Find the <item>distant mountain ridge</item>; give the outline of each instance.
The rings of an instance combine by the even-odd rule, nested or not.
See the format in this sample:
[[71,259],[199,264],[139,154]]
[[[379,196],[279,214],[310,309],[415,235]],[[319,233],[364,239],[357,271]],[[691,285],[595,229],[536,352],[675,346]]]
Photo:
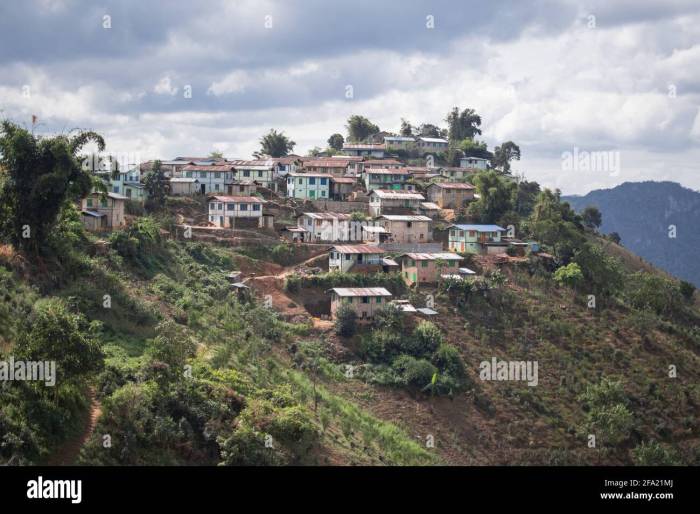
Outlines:
[[602,214],[603,222],[600,230],[604,233],[618,232],[623,245],[646,260],[679,278],[700,286],[700,201],[700,193],[684,187],[677,183],[666,181],[662,182],[647,181],[634,183],[627,182],[610,189],[594,190],[583,196],[563,196],[563,200],[568,201],[577,212],[590,205],[598,207]]

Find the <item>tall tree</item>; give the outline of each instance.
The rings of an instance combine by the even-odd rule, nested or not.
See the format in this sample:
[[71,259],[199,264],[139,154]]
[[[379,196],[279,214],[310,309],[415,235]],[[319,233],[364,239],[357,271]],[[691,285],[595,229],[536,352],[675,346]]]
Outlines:
[[583,223],[586,227],[591,228],[599,228],[602,223],[602,215],[600,211],[597,207],[593,206],[587,206],[581,214]]
[[520,147],[511,141],[508,141],[495,148],[493,157],[491,163],[493,167],[500,170],[505,174],[510,174],[510,162],[513,160],[520,160],[521,154]]
[[481,118],[474,109],[468,108],[460,112],[459,107],[454,107],[448,114],[445,120],[448,125],[448,139],[452,142],[460,141],[466,138],[472,139],[477,135],[481,134],[480,126],[482,121]]
[[428,123],[420,124],[418,131],[421,137],[425,137],[440,138],[445,137],[445,130],[441,129],[437,126],[433,124]]
[[147,194],[146,207],[151,211],[156,211],[161,209],[165,206],[166,198],[168,191],[168,183],[161,166],[161,161],[157,160],[153,163],[152,171],[147,176],[145,180],[145,187]]
[[359,115],[353,115],[348,118],[346,128],[348,132],[348,140],[359,142],[364,141],[371,136],[380,132],[379,127],[371,122],[366,117]]
[[400,135],[404,137],[412,137],[413,135],[413,127],[410,122],[402,118],[401,121]]
[[481,197],[470,205],[469,213],[483,223],[496,223],[507,213],[513,210],[513,202],[514,192],[517,186],[514,182],[505,179],[501,177],[493,171],[487,171],[477,174],[472,181]]
[[345,141],[343,135],[338,133],[334,133],[328,138],[327,142],[330,148],[338,151],[342,150],[343,145]]
[[0,127],[0,165],[5,171],[5,177],[0,190],[0,232],[17,247],[33,253],[39,253],[50,234],[65,203],[69,200],[87,195],[95,182],[93,175],[82,164],[86,158],[78,155],[81,149],[89,142],[95,142],[100,152],[105,149],[103,137],[92,131],[80,132],[73,136],[61,135],[50,137],[37,137],[24,128],[5,120]]
[[213,159],[223,159],[223,152],[219,151],[212,151],[211,153],[210,151],[209,157]]
[[260,139],[261,150],[256,155],[267,155],[271,157],[283,157],[288,155],[293,150],[296,143],[288,138],[283,132],[279,132],[272,128],[269,132]]

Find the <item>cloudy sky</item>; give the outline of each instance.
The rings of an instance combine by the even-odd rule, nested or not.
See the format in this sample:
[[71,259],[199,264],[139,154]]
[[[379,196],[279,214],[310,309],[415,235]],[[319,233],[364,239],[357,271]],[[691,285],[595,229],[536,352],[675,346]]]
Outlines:
[[[105,134],[109,151],[147,158],[204,155],[218,149],[231,158],[249,157],[258,147],[258,138],[271,127],[282,130],[298,143],[294,153],[304,154],[313,146],[325,146],[329,134],[342,132],[348,115],[364,114],[386,131],[398,131],[401,119],[442,125],[451,106],[472,107],[483,117],[483,138],[490,147],[511,139],[520,145],[524,157],[513,169],[548,187],[558,187],[565,193],[581,193],[627,181],[672,180],[700,191],[700,11],[697,0],[495,1],[269,0],[153,1],[5,0],[0,5],[0,115],[30,126],[32,114],[38,117],[37,133],[65,132],[75,128],[93,129]],[[596,164],[586,167],[586,155],[597,157]],[[577,161],[564,159],[576,151]]]

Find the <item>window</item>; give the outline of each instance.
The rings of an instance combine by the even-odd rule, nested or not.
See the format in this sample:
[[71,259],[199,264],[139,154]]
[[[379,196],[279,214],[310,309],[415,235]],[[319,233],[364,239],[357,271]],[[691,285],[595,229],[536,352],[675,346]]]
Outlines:
[[303,184],[303,179],[301,178],[298,179],[298,184],[301,185]]
[[427,261],[423,260],[425,261],[421,261],[421,267],[423,268],[427,268],[428,266],[428,261]]
[[193,176],[193,172],[191,171],[187,171],[186,173],[186,177],[188,178],[192,178]]
[[314,185],[316,184],[316,180],[315,177],[310,177],[309,180],[309,185]]
[[258,177],[261,178],[263,177],[263,171],[258,171]]
[[320,184],[323,185],[327,185],[327,178],[321,178],[320,180]]
[[217,210],[223,210],[223,203],[217,203]]
[[253,204],[253,211],[260,211],[260,204]]
[[215,172],[214,174],[214,178],[216,179],[220,179],[221,177],[221,173],[219,172]]
[[100,206],[103,208],[107,208],[108,207],[108,203],[106,198],[102,198],[100,202]]
[[322,197],[325,197],[326,196],[326,192],[327,191],[323,190],[320,192]]
[[219,191],[219,184],[217,184],[219,183],[215,184],[215,191]]
[[230,211],[234,211],[235,209],[235,203],[227,203],[226,206],[226,210]]
[[315,198],[315,191],[311,190],[308,193],[310,198]]
[[207,177],[207,173],[205,171],[201,171],[199,175],[201,179],[202,178],[206,178]]
[[369,297],[365,296],[363,297],[362,298],[362,303],[364,304],[368,304],[369,302]]
[[119,187],[118,185],[114,185],[113,188],[113,192],[115,193],[119,193]]
[[243,203],[241,204],[240,205],[240,211],[247,211],[248,209],[248,205]]
[[92,208],[93,206],[93,202],[92,198],[88,198],[87,201],[87,207]]
[[243,172],[243,176],[246,177],[250,177],[250,172],[249,170],[246,170]]
[[350,254],[346,254],[346,260],[351,260],[351,256]]
[[379,304],[381,304],[382,300],[382,298],[381,297],[377,297],[376,299],[376,303]]

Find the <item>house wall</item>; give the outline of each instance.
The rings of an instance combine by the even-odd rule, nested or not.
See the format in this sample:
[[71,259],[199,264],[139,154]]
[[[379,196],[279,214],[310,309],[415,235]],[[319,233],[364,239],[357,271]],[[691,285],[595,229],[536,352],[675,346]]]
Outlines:
[[[385,304],[389,302],[390,297],[339,297],[333,292],[331,303],[331,317],[335,320],[338,308],[343,303],[345,303],[353,308],[359,319],[371,319],[377,311],[384,307]],[[367,303],[363,303],[363,299],[367,299]]]
[[430,242],[432,239],[432,232],[430,229],[430,223],[426,221],[414,221],[410,222],[402,221],[383,220],[381,223],[386,229],[392,233],[393,237],[393,242],[398,243]]
[[417,282],[420,283],[437,283],[441,274],[448,274],[457,273],[459,261],[449,260],[444,261],[444,266],[442,269],[438,268],[436,260],[431,260],[415,261],[406,257],[401,258],[402,274],[404,280],[408,285],[412,285]]
[[313,177],[287,176],[287,196],[295,198],[315,200],[316,199],[326,199],[330,197],[330,178],[326,177]]
[[[105,203],[103,203],[98,195],[92,195],[81,200],[81,206],[82,210],[89,210],[108,215],[107,216],[107,227],[111,228],[120,227],[125,224],[124,214],[125,206],[124,200],[117,200],[107,197]],[[90,206],[88,200],[92,200]]]
[[198,184],[192,183],[170,182],[170,195],[175,196],[188,195],[192,195],[198,192],[197,188]]
[[442,208],[461,208],[467,200],[473,200],[474,196],[473,190],[456,189],[452,190],[444,189],[436,186],[428,187],[428,200],[437,204]]
[[[231,218],[262,218],[262,204],[257,203],[239,202],[221,202],[215,201],[209,202],[208,215],[209,221],[220,227],[231,228]],[[257,205],[257,211],[255,208]]]

